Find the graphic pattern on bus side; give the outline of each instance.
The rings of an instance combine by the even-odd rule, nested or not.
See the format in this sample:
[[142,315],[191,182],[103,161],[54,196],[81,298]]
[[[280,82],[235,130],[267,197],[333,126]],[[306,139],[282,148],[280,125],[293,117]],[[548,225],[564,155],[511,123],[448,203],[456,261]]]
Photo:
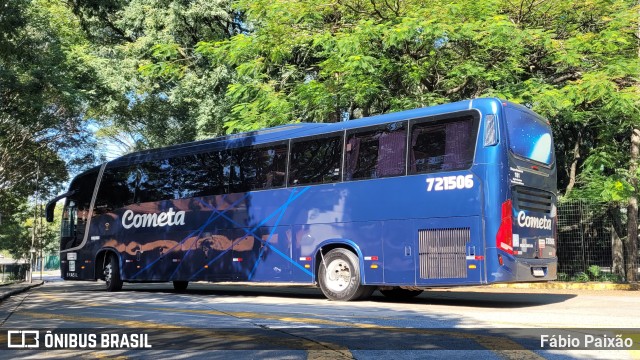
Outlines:
[[[248,194],[245,195],[233,203],[225,210],[221,212],[213,212],[203,225],[202,225],[196,230],[190,233],[183,239],[175,245],[169,249],[156,259],[133,275],[131,278],[133,279],[137,277],[144,272],[148,270],[157,263],[177,248],[181,247],[182,244],[190,238],[196,235],[200,237],[205,229],[209,225],[219,218],[221,214],[232,209],[240,203],[245,200]],[[223,197],[224,200],[227,196],[226,194]]]
[[[309,276],[314,276],[311,272],[280,251],[269,243],[279,223],[290,204],[291,204],[311,187],[306,187],[297,192],[294,188],[287,201],[273,212],[252,228],[248,230],[227,216],[226,217],[225,212],[229,211],[246,199],[249,194],[246,194],[226,209],[221,211],[199,199],[197,200],[203,205],[212,210],[210,217],[196,230],[192,232],[164,254],[136,273],[131,278],[135,278],[144,272],[148,270],[171,252],[178,248],[190,238],[194,236],[200,237],[206,228],[209,225],[219,218],[223,218],[245,231],[245,235],[240,238],[235,240],[228,248],[211,260],[204,267],[192,274],[189,280],[195,279],[200,273],[227,254],[238,243],[250,236],[260,240],[263,246],[261,253],[267,247],[274,252],[298,268]],[[278,215],[277,221],[267,239],[261,239],[255,232],[259,228],[276,215]],[[249,277],[250,280],[260,262],[262,257],[258,257]],[[181,261],[170,277],[170,280],[175,278],[175,277],[184,261]],[[190,248],[183,256],[183,260],[187,258],[191,253],[194,248]]]
[[[282,205],[259,223],[249,230],[239,224],[222,213],[219,215],[245,231],[245,236],[235,240],[230,247],[217,256],[205,265],[210,266],[225,255],[229,251],[233,249],[233,246],[240,242],[249,236],[259,239],[264,246],[261,254],[266,246],[268,248],[310,276],[314,276],[311,272],[303,267],[288,256],[280,251],[269,243],[274,232],[283,216],[290,204],[307,191],[311,187],[306,187],[297,193],[296,193],[295,189],[291,192],[288,200]],[[277,214],[280,213],[277,220],[269,236],[266,240],[262,239],[254,232]],[[249,279],[250,280],[262,257],[258,257],[254,266],[254,268],[250,274]],[[207,268],[203,267],[191,276],[189,280],[193,280],[199,274]],[[217,210],[212,208],[215,213]]]

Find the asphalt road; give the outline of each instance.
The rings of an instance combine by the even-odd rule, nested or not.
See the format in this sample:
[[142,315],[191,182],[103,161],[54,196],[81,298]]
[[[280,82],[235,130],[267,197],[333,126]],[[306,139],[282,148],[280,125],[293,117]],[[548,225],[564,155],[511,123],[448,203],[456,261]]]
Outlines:
[[[190,284],[186,293],[176,293],[169,284],[125,284],[123,292],[109,293],[102,291],[102,283],[53,281],[0,303],[0,340],[6,345],[6,331],[37,330],[41,347],[45,342],[46,330],[56,334],[59,344],[70,339],[68,334],[76,334],[78,340],[90,341],[89,333],[96,337],[96,349],[64,350],[25,350],[7,349],[0,351],[0,358],[64,358],[80,356],[86,358],[203,358],[336,359],[421,358],[540,359],[600,358],[605,359],[623,359],[640,358],[638,350],[538,350],[541,334],[556,334],[554,328],[636,328],[622,333],[637,333],[640,328],[640,291],[540,291],[525,289],[455,288],[429,291],[412,300],[392,301],[376,292],[371,300],[345,303],[327,301],[317,289],[308,287],[264,287],[237,285]],[[100,349],[102,333],[117,333],[119,337],[111,339],[111,346],[152,346],[146,349]]]

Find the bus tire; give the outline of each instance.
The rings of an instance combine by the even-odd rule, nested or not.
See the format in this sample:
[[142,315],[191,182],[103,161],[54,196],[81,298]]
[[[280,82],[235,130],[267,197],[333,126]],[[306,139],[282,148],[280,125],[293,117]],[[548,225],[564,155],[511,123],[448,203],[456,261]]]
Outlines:
[[358,257],[352,252],[346,249],[341,248],[337,248],[328,252],[324,257],[324,263],[320,264],[318,275],[318,279],[319,285],[323,293],[329,300],[338,301],[349,301],[362,299],[368,297],[372,293],[375,288],[368,286],[362,285],[362,279],[360,270]]
[[409,299],[417,296],[421,294],[424,290],[419,290],[405,289],[398,287],[394,287],[391,289],[380,290],[381,293],[386,297],[399,300],[405,299]]
[[189,282],[187,281],[173,281],[173,286],[175,291],[180,292],[184,291],[187,289]]
[[122,290],[123,284],[120,274],[119,263],[116,255],[109,255],[107,263],[104,268],[104,278],[106,285],[106,290],[110,292],[116,292]]

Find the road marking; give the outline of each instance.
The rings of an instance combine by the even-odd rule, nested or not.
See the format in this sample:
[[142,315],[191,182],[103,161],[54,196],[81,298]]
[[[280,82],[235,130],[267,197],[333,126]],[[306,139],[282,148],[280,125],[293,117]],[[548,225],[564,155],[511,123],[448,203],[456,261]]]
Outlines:
[[[471,340],[506,359],[521,360],[539,360],[544,358],[525,348],[511,339],[494,336],[462,333],[450,330],[437,330],[418,328],[398,328],[381,325],[362,323],[356,323],[304,317],[296,317],[250,312],[226,312],[215,310],[189,309],[183,309],[156,307],[136,307],[129,305],[107,305],[112,308],[124,308],[134,310],[187,313],[220,316],[227,316],[242,319],[259,319],[276,320],[289,323],[300,323],[326,325],[352,328],[385,330],[391,332],[430,335],[442,335],[460,339],[466,339]],[[168,324],[161,324],[141,321],[119,320],[103,318],[79,317],[71,316],[68,321],[95,322],[137,328],[151,327],[156,329],[165,328],[172,328],[175,326]],[[39,292],[35,294],[56,301],[75,303],[91,307],[108,307],[104,304],[65,299],[55,295]],[[35,317],[41,314],[46,318],[53,319],[57,316],[68,316],[30,312],[19,312],[19,314]],[[341,348],[334,344],[327,344],[329,351],[344,351],[349,349]],[[202,330],[177,325],[176,328],[197,332]],[[243,341],[248,341],[247,337],[242,337]],[[306,343],[312,343],[305,338]],[[210,335],[209,329],[205,333]]]
[[[349,352],[348,348],[336,344],[308,339],[295,336],[291,336],[284,338],[277,337],[256,335],[252,336],[239,334],[231,329],[222,330],[214,329],[200,329],[177,325],[142,321],[112,319],[110,318],[88,317],[83,316],[55,314],[27,311],[21,311],[18,315],[42,319],[58,320],[125,327],[139,329],[145,329],[156,330],[171,329],[171,333],[166,335],[172,339],[176,337],[176,333],[180,332],[197,335],[203,338],[210,338],[218,333],[221,339],[238,344],[265,344],[281,346],[284,348],[303,349],[310,351],[316,350],[340,354],[344,356],[345,352]],[[6,335],[0,334],[0,343]],[[348,357],[351,358],[350,352]],[[279,332],[286,334],[286,332]]]
[[[27,311],[20,311],[19,315],[42,319],[60,320],[74,322],[90,323],[141,329],[172,329],[171,338],[176,337],[176,331],[194,334],[204,337],[209,337],[218,333],[226,340],[238,343],[245,343],[278,345],[288,348],[295,348],[307,349],[309,358],[321,358],[329,352],[335,356],[340,355],[341,358],[352,358],[348,348],[331,343],[318,341],[297,337],[289,337],[285,339],[267,336],[246,336],[228,330],[206,329],[207,330],[169,324],[140,321],[56,314]],[[520,360],[537,359],[545,359],[540,356],[509,339],[493,336],[461,333],[447,330],[437,330],[413,328],[396,328],[369,324],[331,322],[335,324],[357,328],[376,329],[399,333],[449,336],[454,338],[469,339],[507,359]],[[261,318],[260,314],[255,314],[254,318]],[[316,355],[315,351],[322,351]],[[2,335],[0,335],[0,341],[2,341]],[[302,319],[294,318],[299,321]]]
[[[98,351],[95,351],[90,354],[96,357],[94,358],[101,359],[121,360],[126,360],[129,358],[128,357],[123,355],[117,356],[112,355],[102,352]],[[69,357],[75,357],[75,355],[73,355]]]

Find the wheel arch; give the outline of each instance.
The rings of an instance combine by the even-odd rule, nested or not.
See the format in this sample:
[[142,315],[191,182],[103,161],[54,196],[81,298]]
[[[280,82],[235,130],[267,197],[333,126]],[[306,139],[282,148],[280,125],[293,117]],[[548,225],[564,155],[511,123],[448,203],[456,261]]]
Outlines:
[[352,241],[347,239],[328,239],[319,244],[315,251],[314,262],[314,282],[318,283],[318,275],[320,266],[322,266],[322,257],[332,250],[338,248],[342,248],[350,251],[354,253],[358,259],[358,261],[362,284],[366,284],[366,279],[365,277],[363,256],[359,246]]
[[104,268],[107,258],[111,253],[115,256],[118,261],[119,266],[120,274],[122,274],[122,263],[120,254],[116,250],[115,248],[109,247],[101,248],[96,254],[94,261],[95,266],[94,269],[94,280],[102,279],[102,269]]

